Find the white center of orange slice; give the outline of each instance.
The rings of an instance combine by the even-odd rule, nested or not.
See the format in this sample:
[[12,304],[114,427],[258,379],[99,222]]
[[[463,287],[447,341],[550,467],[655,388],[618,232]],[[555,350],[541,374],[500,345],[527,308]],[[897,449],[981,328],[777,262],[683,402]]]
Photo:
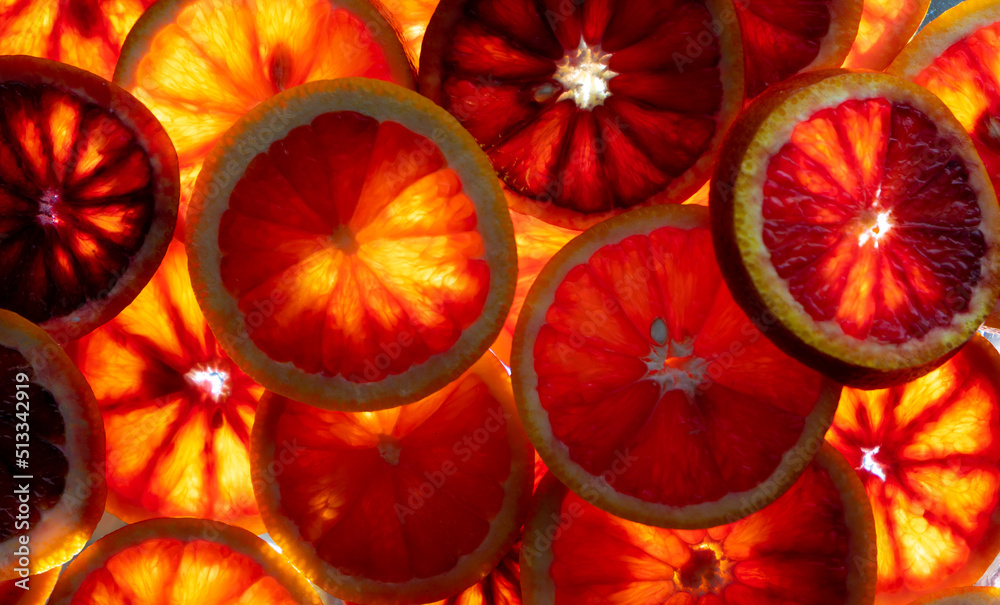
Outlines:
[[618,74],[608,68],[612,54],[603,52],[599,45],[589,46],[582,38],[579,45],[574,51],[568,51],[557,65],[553,77],[565,91],[559,96],[558,101],[572,99],[581,110],[592,110],[595,106],[603,105],[606,99],[611,96],[607,83]]
[[688,561],[675,570],[673,580],[674,584],[682,590],[690,594],[696,599],[709,594],[720,594],[722,589],[733,581],[733,574],[732,569],[735,564],[726,557],[721,543],[707,535],[702,542],[692,547]]
[[662,318],[657,318],[651,323],[650,336],[656,345],[644,360],[648,369],[648,376],[659,385],[661,396],[669,391],[680,390],[693,398],[700,385],[704,382],[708,367],[708,360],[693,355],[694,339],[688,339],[680,342],[669,339],[666,324]]
[[858,237],[858,246],[863,246],[870,243],[877,249],[879,247],[879,243],[891,229],[893,225],[891,220],[889,211],[876,212],[866,211],[862,217],[862,222],[867,226]]
[[185,379],[200,390],[211,397],[213,401],[218,401],[229,394],[230,390],[228,382],[229,376],[227,372],[217,369],[209,367],[196,367],[191,370],[185,375]]
[[875,457],[880,451],[880,446],[876,446],[872,448],[860,448],[862,452],[863,456],[860,469],[866,470],[884,482],[886,479],[885,466],[876,460]]

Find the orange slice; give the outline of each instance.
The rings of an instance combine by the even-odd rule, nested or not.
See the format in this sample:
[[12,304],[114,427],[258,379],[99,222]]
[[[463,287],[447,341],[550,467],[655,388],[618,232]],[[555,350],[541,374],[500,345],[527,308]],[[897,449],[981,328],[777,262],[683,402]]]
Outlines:
[[393,24],[413,65],[419,65],[422,42],[429,22],[440,0],[375,0],[375,3],[383,9],[389,19]]
[[875,391],[845,389],[828,439],[858,471],[874,508],[879,552],[879,605],[902,605],[927,592],[970,584],[982,577],[1000,548],[1000,355],[987,340],[978,335],[952,359],[928,375],[901,386]]
[[844,62],[843,67],[857,69],[861,68],[880,71],[886,68],[899,53],[917,30],[926,16],[931,0],[865,0],[858,33],[850,52]]
[[162,0],[144,14],[127,37],[113,80],[134,94],[159,118],[174,142],[179,158],[183,191],[180,236],[183,232],[184,209],[204,160],[214,144],[239,117],[264,100],[281,91],[311,81],[357,76],[381,79],[414,89],[413,72],[397,36],[378,10],[365,0]]
[[546,265],[527,296],[515,334],[512,356],[514,394],[527,432],[545,464],[564,483],[596,505],[626,519],[664,527],[706,528],[737,518],[764,507],[788,488],[811,460],[833,417],[840,387],[781,353],[754,327],[733,300],[714,262],[707,208],[695,206],[660,206],[634,211],[598,225],[571,241]]
[[42,329],[11,312],[0,310],[0,408],[0,439],[5,453],[0,464],[0,581],[39,574],[61,565],[79,552],[93,533],[104,511],[106,492],[104,469],[104,433],[99,412],[90,387],[57,343]]
[[[384,603],[423,603],[448,598],[485,578],[518,538],[530,500],[533,468],[530,447],[517,419],[506,373],[497,359],[488,353],[470,370],[438,392],[411,405],[383,411],[352,413],[322,410],[268,393],[262,398],[252,437],[253,485],[268,532],[292,564],[323,589],[343,599]],[[286,457],[282,448],[294,450]]]
[[910,605],[992,605],[1000,601],[1000,589],[991,587],[972,586],[974,587],[963,587],[937,593],[928,596],[915,601]]
[[379,409],[408,403],[445,385],[478,359],[497,337],[514,292],[516,266],[514,240],[502,193],[485,155],[452,117],[413,91],[367,78],[305,84],[268,100],[239,121],[210,155],[193,199],[187,245],[196,295],[221,343],[241,368],[266,388],[314,405],[352,410]]
[[871,605],[874,593],[876,557],[872,514],[858,479],[840,455],[826,445],[789,491],[768,507],[734,523],[703,530],[675,530],[650,527],[620,519],[598,509],[548,476],[543,482],[526,529],[522,550],[522,584],[525,604],[582,605],[629,605],[640,603],[679,605]]
[[996,0],[965,0],[933,21],[919,33],[890,66],[889,71],[907,78],[928,89],[942,99],[970,135],[993,181],[994,188],[1000,189],[1000,3]]
[[89,72],[48,60],[22,56],[0,57],[0,178],[0,283],[0,306],[43,326],[62,344],[79,337],[113,317],[135,297],[154,272],[164,254],[176,221],[178,190],[176,157],[171,142],[152,114],[128,93]]
[[574,1],[444,0],[435,12],[424,40],[419,77],[420,91],[455,115],[483,146],[511,194],[511,209],[578,231],[635,206],[683,202],[706,182],[722,137],[743,103],[743,56],[730,0],[580,0]]
[[49,596],[59,576],[60,568],[55,568],[38,575],[8,580],[0,583],[0,601],[6,605],[46,605]]
[[[862,0],[737,0],[733,2],[739,21],[746,64],[746,96],[752,99],[769,87],[801,72],[839,67],[848,55],[859,31],[864,5],[869,3]],[[888,0],[897,3],[901,0]]]
[[773,341],[791,355],[844,384],[870,389],[905,382],[935,367],[973,335],[997,299],[1000,288],[1000,211],[986,171],[965,131],[942,102],[922,88],[895,76],[834,70],[805,75],[760,97],[738,120],[726,141],[713,182],[710,199],[716,252],[724,274],[738,302]]
[[69,1],[30,0],[4,2],[0,9],[0,55],[28,55],[60,61],[86,70],[110,80],[127,33],[142,13],[155,0],[73,0]]
[[107,439],[108,479],[108,512],[129,523],[156,517],[194,517],[219,520],[262,534],[264,530],[250,484],[249,441],[256,405],[264,390],[250,379],[229,359],[213,336],[196,302],[187,269],[187,258],[181,243],[175,241],[149,284],[119,316],[74,344],[74,359],[93,388],[102,413]]
[[218,522],[195,519],[155,519],[126,526],[102,538],[89,547],[64,570],[49,601],[49,605],[129,605],[139,603],[168,603],[172,605],[322,605],[319,597],[306,580],[263,540],[244,530]]

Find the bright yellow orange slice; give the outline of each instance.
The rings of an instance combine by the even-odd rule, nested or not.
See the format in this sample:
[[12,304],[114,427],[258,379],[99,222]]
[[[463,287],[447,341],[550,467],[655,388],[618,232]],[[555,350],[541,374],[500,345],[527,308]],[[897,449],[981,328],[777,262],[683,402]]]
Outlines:
[[961,587],[926,596],[911,603],[910,605],[994,605],[1000,601],[1000,589],[992,587],[972,586],[974,587]]
[[93,388],[103,417],[107,438],[108,482],[108,511],[129,523],[156,517],[184,516],[218,520],[259,533],[264,532],[250,483],[248,441],[256,407],[263,389],[251,380],[229,359],[211,332],[197,304],[188,273],[183,244],[174,241],[156,275],[134,301],[114,319],[72,346],[77,364]]
[[132,605],[140,603],[168,603],[172,605],[321,605],[322,601],[306,580],[264,541],[245,530],[217,522],[195,519],[154,519],[124,527],[103,537],[85,550],[63,571],[49,601],[49,605]]
[[78,553],[91,536],[104,511],[106,492],[104,468],[105,440],[99,411],[88,383],[60,347],[44,330],[11,312],[0,310],[0,411],[0,442],[4,452],[0,464],[0,581],[38,574],[60,566]]
[[844,61],[843,67],[883,70],[891,63],[917,30],[922,22],[932,0],[865,0],[859,29],[850,53]]
[[845,388],[832,428],[826,439],[843,454],[860,475],[874,509],[878,543],[879,605],[902,605],[927,592],[974,583],[984,573],[1000,549],[1000,355],[985,338],[977,336],[952,359],[928,375],[900,386],[874,392]]
[[343,599],[383,603],[425,603],[451,597],[485,578],[518,539],[531,497],[533,465],[531,448],[517,419],[507,374],[497,359],[488,353],[475,366],[445,388],[413,404],[383,411],[353,413],[323,410],[268,393],[262,398],[252,436],[253,484],[268,532],[291,562],[321,588]]
[[309,81],[358,76],[381,79],[411,88],[415,87],[413,72],[396,34],[377,9],[366,0],[162,0],[143,15],[127,37],[113,80],[134,94],[159,118],[176,146],[180,164],[183,195],[179,237],[182,237],[184,210],[205,157],[222,134],[245,112],[278,92]]
[[155,0],[73,0],[65,1],[43,0],[9,0],[0,4],[0,55],[28,55],[60,61],[86,70],[111,80],[122,45],[130,29],[143,12]]
[[637,604],[696,605],[870,605],[875,592],[876,560],[872,514],[859,481],[843,458],[829,446],[823,446],[816,458],[791,488],[770,506],[734,523],[702,530],[673,530],[645,526],[612,516],[563,487],[550,474],[541,484],[521,549],[522,585],[525,605],[632,605]]
[[187,245],[196,295],[223,347],[250,376],[269,389],[314,405],[350,410],[381,409],[411,402],[447,384],[482,355],[498,335],[514,292],[516,266],[514,240],[501,189],[483,152],[449,114],[414,92],[372,79],[344,79],[303,85],[272,98],[241,119],[213,151],[200,178],[192,205]]

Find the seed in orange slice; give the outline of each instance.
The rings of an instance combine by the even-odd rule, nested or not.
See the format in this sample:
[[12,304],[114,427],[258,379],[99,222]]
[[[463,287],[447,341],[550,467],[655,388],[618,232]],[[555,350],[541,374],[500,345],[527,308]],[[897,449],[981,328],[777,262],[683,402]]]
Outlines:
[[183,193],[179,237],[183,236],[185,210],[203,161],[215,143],[238,118],[272,95],[306,82],[347,77],[366,77],[389,81],[413,89],[415,85],[412,68],[393,29],[378,10],[366,0],[161,0],[141,17],[126,39],[113,81],[134,94],[159,118],[174,142],[179,158]]
[[140,603],[167,603],[174,605],[322,605],[319,597],[306,580],[264,541],[243,529],[212,521],[197,519],[154,519],[126,526],[102,538],[89,547],[65,568],[49,601],[49,605],[130,605]]
[[971,137],[993,181],[994,189],[1000,188],[1000,3],[996,0],[966,0],[938,17],[914,37],[889,68],[890,72],[900,75],[923,86],[942,99]]
[[415,92],[376,80],[346,79],[302,85],[272,98],[240,120],[215,149],[199,181],[191,209],[187,248],[196,295],[223,347],[246,372],[266,388],[313,405],[349,410],[380,409],[408,403],[447,384],[475,362],[496,338],[512,300],[516,277],[514,239],[502,192],[483,152],[451,116]]
[[143,12],[155,0],[20,0],[5,2],[0,7],[0,55],[28,55],[55,60],[78,67],[110,80],[123,43],[130,29]]
[[938,99],[924,89],[893,75],[833,70],[805,75],[763,95],[738,119],[725,144],[710,191],[716,254],[736,300],[778,346],[808,365],[847,385],[876,388],[905,382],[937,366],[972,336],[996,301],[1000,287],[1000,216],[993,188],[967,133]]
[[176,156],[169,139],[152,114],[131,95],[91,73],[52,61],[24,56],[0,57],[0,224],[0,306],[41,325],[63,343],[79,337],[113,317],[132,300],[150,278],[164,254],[176,221],[178,189]]
[[839,67],[848,55],[858,33],[863,11],[864,0],[735,0],[734,4],[739,22],[746,65],[746,96],[751,99],[762,93],[765,89],[801,72]]
[[[384,603],[423,603],[448,598],[485,578],[517,540],[530,501],[533,470],[531,448],[517,419],[507,374],[497,359],[488,353],[476,365],[443,389],[413,404],[383,411],[354,413],[322,410],[269,393],[262,398],[252,436],[252,469],[255,491],[268,532],[291,562],[321,588],[343,599]],[[293,447],[296,455],[279,457],[281,447]]]
[[45,605],[60,573],[60,568],[57,567],[43,573],[22,578],[12,579],[0,583],[0,603],[7,605]]
[[879,551],[879,605],[903,605],[928,592],[975,583],[987,569],[1000,549],[1000,355],[986,339],[977,335],[960,352],[933,372],[906,384],[878,391],[844,390],[835,420],[827,438],[859,473],[874,509]]
[[1000,588],[977,586],[971,586],[957,588],[926,596],[911,603],[910,605],[994,605],[1000,601]]
[[386,13],[389,20],[394,26],[413,65],[419,65],[422,42],[429,22],[440,0],[375,0],[376,4]]
[[871,605],[874,593],[876,557],[872,513],[858,479],[840,455],[825,445],[812,463],[786,493],[768,507],[734,523],[700,530],[679,530],[655,528],[617,518],[597,508],[559,484],[551,475],[544,479],[526,530],[521,552],[522,585],[525,605],[625,605],[653,603],[672,605]]
[[38,574],[62,565],[80,551],[92,534],[104,511],[106,491],[104,468],[104,433],[99,411],[92,392],[86,381],[60,347],[44,330],[12,312],[0,310],[0,377],[2,404],[0,415],[0,443],[3,447],[3,456],[0,460],[0,581]]
[[926,16],[931,0],[865,0],[858,33],[850,52],[842,65],[847,68],[881,70],[885,69],[899,53],[917,30]]
[[102,413],[107,439],[108,512],[129,523],[157,517],[193,517],[218,520],[262,534],[264,530],[250,484],[249,441],[256,405],[264,389],[252,381],[227,357],[208,327],[192,291],[183,244],[175,241],[149,284],[119,316],[74,344],[73,357],[93,388]]
[[580,230],[636,205],[682,202],[706,182],[723,134],[743,103],[743,61],[733,7],[727,0],[615,1],[606,0],[556,1],[445,0],[437,8],[424,40],[419,78],[421,92],[452,112],[483,146],[512,195],[511,208],[561,226]]
[[791,359],[766,340],[734,302],[714,261],[707,208],[695,206],[659,206],[630,212],[594,227],[570,242],[544,268],[527,296],[515,334],[512,356],[514,393],[527,433],[547,466],[562,482],[598,506],[626,519],[664,527],[704,528],[730,521],[766,506],[791,485],[813,457],[832,419],[841,387]]

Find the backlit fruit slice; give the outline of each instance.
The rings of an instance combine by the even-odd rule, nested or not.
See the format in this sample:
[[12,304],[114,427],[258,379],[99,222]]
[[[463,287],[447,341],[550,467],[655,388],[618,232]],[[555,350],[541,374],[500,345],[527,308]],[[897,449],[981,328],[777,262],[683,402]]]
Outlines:
[[175,153],[169,138],[149,111],[125,91],[88,72],[52,61],[22,56],[0,57],[0,215],[0,306],[41,325],[63,343],[79,337],[118,314],[139,292],[158,266],[175,227],[178,199],[178,173]]
[[352,413],[322,410],[269,393],[262,398],[252,436],[252,483],[269,533],[291,563],[324,590],[344,599],[383,603],[425,603],[450,597],[485,578],[518,538],[530,502],[533,472],[532,450],[516,416],[507,374],[498,360],[489,353],[447,387],[413,404],[384,411]]
[[992,587],[972,586],[958,588],[933,594],[915,601],[910,605],[994,605],[1000,601],[1000,589]]
[[376,78],[411,88],[416,87],[411,67],[397,36],[378,10],[366,0],[162,0],[143,15],[127,37],[113,80],[143,101],[162,122],[178,150],[183,191],[181,225],[183,229],[184,209],[204,160],[213,145],[240,116],[274,94],[305,82],[354,76]]
[[86,70],[110,80],[122,45],[129,30],[143,12],[155,0],[19,0],[3,2],[0,6],[0,55],[28,55],[60,61]]
[[733,0],[740,26],[746,65],[746,96],[753,99],[767,88],[801,72],[839,67],[848,55],[858,33],[863,11],[864,0]]
[[640,603],[675,605],[871,605],[875,590],[876,560],[872,514],[859,481],[842,457],[828,446],[822,446],[814,462],[782,497],[766,508],[734,523],[703,530],[674,530],[649,527],[615,517],[595,507],[554,480],[552,475],[543,480],[522,544],[522,583],[525,605],[630,605]]
[[129,605],[141,603],[167,603],[174,605],[322,605],[319,597],[306,580],[264,541],[245,530],[218,522],[198,519],[153,519],[124,527],[107,535],[89,547],[64,570],[49,601],[49,605]]
[[422,52],[419,79],[421,92],[445,107],[469,129],[490,156],[499,175],[514,194],[511,208],[565,227],[582,229],[634,206],[682,202],[705,183],[723,134],[743,103],[743,60],[730,0],[623,1],[583,0],[572,2],[515,0],[445,0],[440,4],[428,28]]
[[971,136],[993,182],[994,188],[1000,189],[1000,0],[966,0],[938,17],[920,32],[904,49],[890,67],[889,71],[907,78],[925,87],[942,99]]
[[[0,442],[4,451],[0,461],[0,581],[21,577],[18,569],[26,569],[31,574],[39,574],[65,563],[80,551],[92,534],[104,511],[106,492],[104,469],[104,433],[98,408],[87,382],[59,346],[44,330],[9,311],[0,310]],[[17,551],[26,541],[28,554]]]
[[904,605],[923,593],[975,583],[987,569],[1000,549],[1000,355],[985,338],[977,336],[956,355],[936,370],[909,383],[876,392],[845,388],[828,441],[842,452],[861,477],[874,508],[879,552],[879,605]]
[[226,356],[206,323],[192,291],[183,244],[175,241],[151,282],[119,316],[74,344],[73,357],[93,388],[102,413],[107,437],[108,511],[129,524],[154,517],[193,517],[218,520],[259,533],[264,532],[250,483],[248,448],[255,410],[263,389],[251,380]]
[[267,389],[316,406],[348,410],[379,409],[405,404],[441,388],[475,362],[495,340],[512,300],[516,278],[515,243],[501,189],[485,155],[451,116],[417,93],[383,82],[356,78],[307,84],[278,95],[243,117],[213,151],[199,180],[192,204],[187,245],[195,291],[214,331],[237,364]]
[[966,132],[940,100],[919,86],[890,75],[832,70],[806,75],[764,94],[738,119],[724,145],[710,193],[716,255],[735,298],[772,341],[796,358],[842,383],[863,388],[877,388],[905,382],[937,366],[972,336],[996,301],[1000,287],[1000,214],[990,180]]
[[930,4],[930,0],[865,0],[859,30],[850,53],[844,62],[844,67],[855,69],[863,68],[880,71],[886,68],[899,53],[917,30],[924,19]]
[[0,582],[0,603],[7,605],[45,605],[60,573],[60,568],[57,567],[38,575],[30,576],[26,578],[18,578]]
[[732,299],[714,261],[707,208],[692,206],[660,206],[634,211],[588,230],[559,251],[542,271],[526,299],[515,334],[512,356],[514,393],[525,429],[543,460],[560,480],[596,505],[626,519],[664,527],[707,528],[763,508],[787,489],[811,460],[832,419],[841,388],[783,354],[761,335]]
[[427,26],[440,0],[375,0],[375,4],[381,7],[390,21],[394,26],[413,65],[419,65],[421,47]]

